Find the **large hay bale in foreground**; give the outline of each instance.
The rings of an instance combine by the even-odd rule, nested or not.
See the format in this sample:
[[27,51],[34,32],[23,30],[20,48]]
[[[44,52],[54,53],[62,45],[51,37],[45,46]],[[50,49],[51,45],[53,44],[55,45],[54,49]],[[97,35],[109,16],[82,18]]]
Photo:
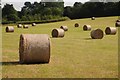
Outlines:
[[36,26],[36,23],[32,23],[32,26]]
[[92,30],[91,33],[91,38],[94,39],[102,39],[104,35],[103,31],[100,29],[95,29],[97,30]]
[[118,30],[114,27],[106,27],[105,31],[106,35],[115,35],[117,31]]
[[90,31],[91,29],[91,25],[84,25],[83,28],[84,31]]
[[17,26],[18,28],[22,28],[22,24],[18,24]]
[[50,57],[50,39],[48,35],[46,34],[22,34],[20,35],[19,50],[19,55],[20,63],[49,63]]
[[60,28],[64,30],[64,31],[68,31],[68,27],[66,26],[61,26]]
[[23,25],[23,28],[29,28],[29,26],[27,25]]
[[53,29],[52,32],[52,37],[64,37],[65,33],[63,29]]
[[12,26],[7,26],[6,28],[6,32],[14,32],[14,27]]
[[92,17],[91,20],[95,20],[95,17]]
[[77,23],[76,22],[74,26],[76,27],[78,27],[81,26]]
[[116,27],[120,27],[120,22],[116,22],[115,25]]

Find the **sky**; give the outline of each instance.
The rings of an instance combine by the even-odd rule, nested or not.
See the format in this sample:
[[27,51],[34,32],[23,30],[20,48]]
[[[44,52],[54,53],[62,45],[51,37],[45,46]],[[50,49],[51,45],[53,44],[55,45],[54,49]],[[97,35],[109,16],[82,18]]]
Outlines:
[[[24,2],[28,1],[32,3],[36,2],[40,2],[42,0],[2,0],[2,8],[6,3],[11,4],[13,4],[14,8],[18,11],[19,11],[22,9],[20,8],[24,6]],[[66,6],[74,6],[72,5],[76,2],[82,2],[83,3],[88,1],[90,0],[64,0],[65,3],[63,4]]]

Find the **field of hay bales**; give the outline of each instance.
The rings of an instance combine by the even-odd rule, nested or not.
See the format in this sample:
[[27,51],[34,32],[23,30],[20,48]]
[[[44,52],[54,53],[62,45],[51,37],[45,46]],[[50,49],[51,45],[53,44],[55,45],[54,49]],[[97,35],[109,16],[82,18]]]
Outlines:
[[[12,33],[6,33],[5,31],[5,27],[9,25],[3,25],[2,28],[2,78],[117,78],[118,76],[118,31],[116,35],[104,35],[103,39],[91,39],[90,32],[92,31],[83,31],[83,25],[88,24],[86,25],[91,25],[92,30],[98,28],[102,29],[105,33],[105,29],[108,25],[108,27],[113,27],[115,26],[115,22],[118,18],[117,16],[115,17],[106,17],[96,18],[95,20],[91,20],[91,18],[73,20],[67,21],[50,23],[42,24],[38,24],[27,29],[19,28],[18,29],[16,25],[12,25],[8,24],[11,26],[14,26],[14,32]],[[51,42],[51,55],[49,64],[19,64],[19,44],[20,34],[47,34],[50,36]],[[51,32],[54,28],[58,28],[61,26],[68,26],[68,31],[65,32],[65,36],[62,38],[53,38],[52,39]],[[80,23],[80,27],[74,27],[75,22],[76,23]]]

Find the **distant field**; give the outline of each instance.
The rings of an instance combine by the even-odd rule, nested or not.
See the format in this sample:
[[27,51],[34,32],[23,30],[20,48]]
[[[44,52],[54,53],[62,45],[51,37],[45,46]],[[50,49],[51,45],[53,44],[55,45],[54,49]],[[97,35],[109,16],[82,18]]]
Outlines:
[[[15,33],[6,33],[4,28],[8,25],[3,25],[2,30],[2,63],[3,61],[2,68],[2,77],[4,78],[8,77],[9,78],[117,78],[118,76],[118,33],[115,35],[107,36],[105,35],[103,39],[97,40],[95,40],[91,39],[90,35],[90,31],[83,31],[82,27],[84,24],[88,24],[92,26],[92,29],[100,28],[104,31],[107,26],[114,26],[115,20],[119,17],[104,17],[100,18],[96,18],[96,20],[91,20],[90,18],[73,20],[68,21],[42,24],[37,24],[36,28],[31,26],[29,29],[18,29],[16,25],[13,25],[15,29]],[[28,64],[30,65],[24,64],[19,64],[19,40],[20,34],[47,34],[51,37],[51,33],[52,29],[57,28],[58,28],[62,25],[64,25],[68,26],[69,30],[65,33],[65,37],[63,38],[51,38],[51,55],[50,63],[48,64]],[[80,23],[80,27],[76,28],[74,26],[75,22]]]

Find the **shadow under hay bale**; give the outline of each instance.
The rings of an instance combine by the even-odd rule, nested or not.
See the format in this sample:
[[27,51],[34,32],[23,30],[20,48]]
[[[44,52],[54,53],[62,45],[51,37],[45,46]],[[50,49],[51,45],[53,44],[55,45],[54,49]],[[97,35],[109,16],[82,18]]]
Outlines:
[[116,22],[115,25],[116,27],[120,27],[120,22]]
[[95,17],[92,17],[91,20],[95,20]]
[[24,28],[26,29],[30,27],[27,25],[23,25],[23,29]]
[[22,28],[22,24],[18,24],[17,26],[18,28]]
[[6,32],[14,32],[14,27],[10,26],[7,26],[6,28]]
[[78,27],[81,26],[77,23],[76,22],[74,26],[76,27]]
[[21,34],[20,36],[19,49],[19,53],[20,63],[25,64],[23,63],[27,64],[42,63],[49,63],[50,59],[50,39],[48,35],[46,34]]
[[118,30],[114,27],[106,27],[105,31],[106,35],[115,35],[117,31]]
[[65,33],[63,29],[53,29],[52,32],[52,37],[64,37]]
[[66,26],[61,26],[60,28],[64,30],[64,31],[68,31],[68,27]]
[[91,29],[91,25],[84,25],[83,28],[84,31],[90,31]]
[[94,39],[102,39],[104,35],[103,31],[100,29],[95,29],[97,30],[92,30],[91,33],[91,38]]
[[36,23],[32,23],[32,26],[36,26]]

